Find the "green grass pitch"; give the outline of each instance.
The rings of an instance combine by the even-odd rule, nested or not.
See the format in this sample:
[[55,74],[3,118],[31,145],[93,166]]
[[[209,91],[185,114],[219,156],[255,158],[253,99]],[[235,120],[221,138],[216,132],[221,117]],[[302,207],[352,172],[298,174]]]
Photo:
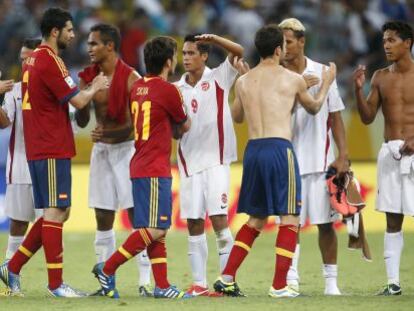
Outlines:
[[[241,288],[248,296],[247,298],[207,298],[201,297],[183,301],[156,300],[152,298],[142,298],[137,296],[137,287],[138,273],[134,259],[118,269],[117,285],[122,299],[114,300],[103,297],[94,297],[82,299],[58,299],[47,297],[45,286],[47,279],[43,253],[41,250],[22,271],[22,285],[26,296],[22,298],[16,297],[0,297],[0,310],[121,310],[163,310],[174,311],[197,310],[218,310],[222,311],[239,310],[342,310],[414,310],[414,233],[406,233],[404,250],[401,265],[401,281],[404,295],[397,297],[375,297],[374,293],[385,283],[385,268],[382,256],[383,246],[383,233],[369,233],[368,237],[374,258],[372,264],[362,260],[360,251],[350,251],[346,249],[347,238],[344,232],[339,234],[339,287],[345,295],[341,297],[323,297],[324,282],[321,270],[321,261],[315,233],[304,233],[301,238],[301,259],[299,265],[301,280],[301,292],[307,297],[285,300],[277,300],[267,297],[267,292],[272,281],[275,261],[274,249],[275,233],[263,233],[255,243],[249,255],[239,271],[237,280]],[[64,278],[66,283],[90,293],[98,288],[98,284],[90,272],[94,264],[93,233],[82,234],[66,232],[64,236],[65,255],[64,264]],[[187,239],[184,233],[171,232],[167,238],[169,276],[170,282],[181,288],[187,287],[191,282],[191,275],[187,255]],[[218,274],[218,261],[213,234],[209,234],[209,251],[208,275],[210,286]],[[0,234],[0,243],[3,253],[6,245],[7,234]],[[128,233],[123,232],[118,234],[118,246]]]

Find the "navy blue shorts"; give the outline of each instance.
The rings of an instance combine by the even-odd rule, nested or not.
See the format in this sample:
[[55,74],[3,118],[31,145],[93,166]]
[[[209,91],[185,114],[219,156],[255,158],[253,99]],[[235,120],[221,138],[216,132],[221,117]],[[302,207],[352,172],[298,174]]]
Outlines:
[[260,139],[249,140],[244,154],[242,183],[239,197],[238,208],[238,213],[245,213],[255,216],[288,215],[299,215],[301,203],[301,181],[298,166],[292,145],[288,140],[277,138],[264,138]]
[[32,181],[35,208],[40,209],[51,207],[56,207],[65,208],[71,206],[71,159],[43,159],[41,160],[34,160],[28,161],[29,169]]
[[171,225],[172,203],[172,194],[171,190],[172,182],[172,178],[132,178],[132,183],[134,207],[133,226],[135,229],[140,228],[149,228],[168,229]]

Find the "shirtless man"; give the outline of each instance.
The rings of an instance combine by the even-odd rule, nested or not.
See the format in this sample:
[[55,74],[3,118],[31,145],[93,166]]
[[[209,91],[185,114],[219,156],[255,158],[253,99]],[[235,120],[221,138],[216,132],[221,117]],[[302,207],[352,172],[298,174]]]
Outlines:
[[390,66],[377,70],[374,74],[371,81],[371,89],[366,99],[364,95],[363,90],[365,79],[365,66],[359,66],[354,73],[354,83],[358,109],[363,124],[369,124],[373,122],[381,106],[384,117],[384,142],[379,152],[377,166],[377,181],[378,187],[376,209],[381,212],[385,212],[387,226],[384,239],[384,256],[388,280],[387,285],[377,294],[382,295],[402,295],[399,277],[400,259],[403,247],[402,223],[405,215],[414,216],[414,203],[412,199],[414,188],[412,165],[414,150],[414,63],[411,53],[413,42],[413,30],[408,24],[401,22],[387,22],[382,26],[383,36],[383,44],[387,60],[391,62]]
[[249,141],[244,155],[242,184],[240,193],[238,211],[249,214],[249,220],[238,232],[225,269],[214,285],[215,290],[230,296],[244,296],[235,281],[235,274],[251,248],[253,243],[271,215],[280,215],[281,223],[276,242],[276,260],[274,280],[268,294],[272,297],[296,297],[300,293],[287,285],[286,278],[296,246],[301,200],[301,187],[299,171],[292,145],[291,117],[296,98],[310,114],[316,114],[324,101],[330,86],[336,75],[336,67],[331,62],[329,70],[322,71],[322,84],[314,99],[307,91],[306,83],[302,76],[279,65],[284,46],[283,31],[276,25],[272,24],[263,27],[256,33],[255,44],[261,59],[260,64],[237,80],[235,88],[236,96],[232,109],[232,115],[235,122],[242,123],[245,116],[247,121]]
[[[133,206],[132,187],[129,175],[129,164],[134,151],[134,146],[132,135],[132,125],[129,110],[127,103],[132,84],[141,77],[135,70],[127,65],[120,59],[118,54],[120,42],[120,35],[118,29],[110,25],[104,24],[98,24],[92,27],[88,39],[88,51],[92,64],[79,74],[81,88],[86,88],[93,77],[101,71],[112,82],[110,89],[97,93],[93,99],[97,124],[91,134],[94,145],[92,152],[90,166],[89,193],[89,206],[95,210],[97,228],[95,242],[95,251],[98,264],[106,261],[115,250],[115,233],[113,229],[115,211],[119,208],[129,209],[129,213]],[[140,271],[139,295],[146,296],[152,292],[148,288],[150,281],[150,264],[145,252],[136,258]],[[84,127],[88,124],[90,117],[90,105],[84,109],[77,112],[76,117],[79,126]]]

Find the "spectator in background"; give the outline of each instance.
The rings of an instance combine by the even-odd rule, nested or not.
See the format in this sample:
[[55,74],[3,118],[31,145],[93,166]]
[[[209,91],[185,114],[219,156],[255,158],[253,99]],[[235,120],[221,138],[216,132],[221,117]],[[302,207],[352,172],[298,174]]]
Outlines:
[[383,64],[382,40],[381,25],[385,22],[386,18],[384,14],[368,7],[368,1],[350,0],[345,0],[348,5],[349,13],[347,21],[347,25],[349,33],[350,55],[349,63],[354,64],[360,62],[365,63],[369,72]]
[[139,69],[140,72],[143,72],[143,68],[140,68],[140,49],[143,45],[147,38],[147,34],[151,26],[150,21],[148,16],[143,9],[137,9],[134,14],[132,21],[123,20],[121,47],[120,51],[123,59],[127,64],[136,69]]

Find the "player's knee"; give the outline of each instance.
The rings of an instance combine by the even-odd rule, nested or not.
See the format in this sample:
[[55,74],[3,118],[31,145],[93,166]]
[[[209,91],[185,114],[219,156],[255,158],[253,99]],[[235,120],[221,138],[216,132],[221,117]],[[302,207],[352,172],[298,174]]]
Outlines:
[[332,223],[327,223],[323,224],[318,224],[317,226],[320,234],[327,235],[334,234],[335,232]]
[[108,211],[97,209],[95,209],[95,216],[97,224],[97,229],[100,231],[105,231],[110,230],[113,228],[114,216],[114,212],[112,211]]
[[24,236],[27,230],[29,222],[25,221],[21,221],[12,219],[10,221],[10,235],[15,236]]
[[190,235],[200,235],[204,233],[204,220],[200,219],[187,219],[187,227]]
[[228,226],[227,215],[213,215],[215,216],[211,216],[210,218],[213,228],[215,232],[219,232],[227,228],[228,228]]
[[404,216],[401,214],[397,214],[387,213],[386,219],[387,221],[387,232],[390,233],[400,232],[402,228],[403,220]]
[[387,225],[387,232],[390,233],[396,233],[401,231],[402,229],[402,224],[396,223],[392,223],[388,222]]

